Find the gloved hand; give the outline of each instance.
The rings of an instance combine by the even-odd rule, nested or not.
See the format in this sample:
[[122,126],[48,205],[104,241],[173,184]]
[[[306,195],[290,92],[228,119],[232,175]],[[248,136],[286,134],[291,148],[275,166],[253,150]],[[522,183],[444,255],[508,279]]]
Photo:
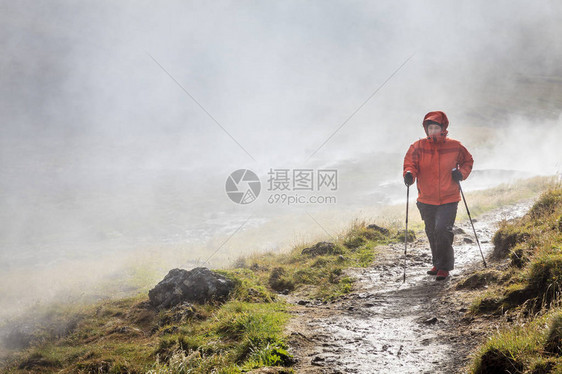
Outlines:
[[463,179],[462,173],[457,169],[453,169],[452,174],[452,178],[457,182],[462,181]]
[[414,183],[414,179],[412,173],[408,171],[405,175],[404,178],[404,182],[406,186],[409,186],[413,184]]

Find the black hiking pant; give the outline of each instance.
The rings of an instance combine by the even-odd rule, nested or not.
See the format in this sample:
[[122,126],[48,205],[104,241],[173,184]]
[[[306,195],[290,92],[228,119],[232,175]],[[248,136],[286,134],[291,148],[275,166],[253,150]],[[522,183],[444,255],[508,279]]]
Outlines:
[[441,205],[433,205],[417,202],[417,206],[420,212],[422,218],[425,224],[425,231],[429,240],[432,256],[433,265],[439,270],[444,270],[449,271],[454,269],[454,251],[452,245],[454,236],[453,231],[453,226],[455,221],[458,204],[458,202],[449,203]]

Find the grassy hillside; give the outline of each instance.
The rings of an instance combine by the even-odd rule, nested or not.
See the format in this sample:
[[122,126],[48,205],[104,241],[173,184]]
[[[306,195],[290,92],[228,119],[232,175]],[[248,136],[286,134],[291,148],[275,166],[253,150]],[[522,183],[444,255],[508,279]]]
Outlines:
[[[289,306],[278,294],[298,291],[304,297],[328,299],[347,293],[351,290],[353,280],[343,275],[343,270],[348,267],[369,266],[375,258],[377,245],[403,239],[403,233],[366,227],[365,223],[355,222],[349,230],[331,243],[321,243],[316,246],[298,246],[283,254],[262,254],[239,259],[233,268],[219,271],[236,282],[236,287],[225,304],[181,305],[167,311],[157,311],[150,307],[146,293],[133,297],[86,306],[55,306],[36,311],[28,317],[35,322],[18,319],[15,323],[20,326],[6,338],[9,345],[22,348],[6,360],[4,370],[9,373],[206,373],[213,371],[220,373],[236,373],[266,366],[287,367],[286,372],[292,372],[293,359],[288,352],[287,339],[283,332]],[[27,323],[39,327],[29,334],[25,333]]]
[[533,373],[562,373],[562,306],[560,295],[562,288],[562,187],[558,186],[543,193],[527,214],[520,219],[510,222],[503,222],[493,239],[495,247],[494,256],[498,260],[493,268],[475,274],[465,281],[475,283],[476,278],[489,286],[488,290],[475,299],[470,312],[478,315],[488,314],[492,318],[501,316],[501,326],[498,332],[490,337],[476,353],[471,370],[472,373],[498,373],[502,372]]
[[[228,302],[203,305],[182,305],[166,311],[156,311],[150,307],[145,287],[135,296],[92,304],[39,306],[26,316],[10,322],[14,328],[5,340],[12,349],[2,363],[3,373],[204,373],[210,372],[225,373],[247,372],[259,367],[274,366],[285,372],[292,372],[292,360],[283,327],[289,318],[290,307],[280,294],[294,293],[303,298],[334,299],[352,290],[354,280],[345,275],[346,268],[370,266],[376,259],[378,245],[405,240],[399,225],[394,225],[388,230],[367,226],[366,222],[355,221],[345,232],[328,242],[302,244],[282,253],[262,253],[240,258],[232,267],[219,271],[235,281],[236,286]],[[498,291],[481,297],[474,305],[474,313],[501,313],[507,308],[518,309],[501,287],[512,290],[547,290],[532,295],[523,301],[534,310],[550,310],[557,305],[558,273],[550,277],[550,269],[558,269],[558,259],[555,249],[560,243],[554,228],[560,227],[560,190],[550,190],[535,206],[529,215],[519,223],[504,223],[495,241],[509,243],[501,253],[512,265],[498,272]],[[551,184],[549,179],[540,178],[522,182],[515,186],[504,186],[467,195],[475,215],[507,203],[532,196]],[[545,314],[533,326],[542,326],[548,322],[556,326],[556,315]],[[530,276],[544,283],[525,283]],[[482,348],[482,356],[492,348]],[[537,239],[530,240],[536,233]]]

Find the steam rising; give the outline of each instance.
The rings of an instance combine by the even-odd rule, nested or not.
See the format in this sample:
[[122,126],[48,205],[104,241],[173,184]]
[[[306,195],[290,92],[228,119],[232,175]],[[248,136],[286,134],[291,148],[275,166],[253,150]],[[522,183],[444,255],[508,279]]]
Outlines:
[[[374,211],[402,196],[401,165],[407,146],[423,135],[421,120],[427,111],[442,110],[451,118],[450,135],[465,144],[475,157],[475,170],[500,169],[515,171],[515,175],[552,174],[561,172],[562,100],[562,4],[554,1],[461,1],[339,2],[335,1],[140,2],[0,2],[0,111],[3,120],[0,129],[0,305],[27,305],[38,298],[47,299],[75,284],[90,287],[109,273],[114,274],[142,253],[149,262],[159,262],[153,272],[204,260],[253,213],[246,229],[256,229],[252,250],[281,249],[287,245],[282,236],[310,239],[306,232],[319,229],[298,207],[272,207],[262,202],[250,207],[235,206],[225,195],[224,182],[233,169],[252,168],[265,183],[269,168],[337,168],[341,176],[337,205],[305,208],[336,220],[326,224],[333,233],[360,211]],[[482,188],[503,181],[500,177],[475,180],[472,188]],[[338,127],[376,90],[381,89],[337,132]],[[258,229],[267,222],[277,222],[276,235]],[[238,252],[226,245],[220,259],[234,259]],[[39,285],[49,284],[54,294],[42,294]],[[388,82],[384,83],[410,56],[414,56]]]

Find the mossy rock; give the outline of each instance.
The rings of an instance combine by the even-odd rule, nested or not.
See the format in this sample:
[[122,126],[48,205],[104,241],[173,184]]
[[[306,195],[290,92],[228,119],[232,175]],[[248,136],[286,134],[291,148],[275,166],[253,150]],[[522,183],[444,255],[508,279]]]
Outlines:
[[492,283],[497,282],[501,275],[501,273],[495,270],[489,270],[491,271],[478,272],[470,276],[457,284],[456,289],[474,289],[481,288]]
[[496,313],[500,308],[502,304],[502,299],[498,297],[484,297],[472,306],[473,311],[476,313]]
[[520,286],[514,285],[506,291],[503,301],[503,308],[508,309],[523,305],[527,301],[536,297],[537,295],[535,291],[527,287]]
[[380,241],[382,241],[387,238],[386,237],[385,234],[382,233],[378,231],[366,229],[363,234],[366,239],[377,242]]
[[501,306],[505,309],[509,309],[523,305],[528,302],[532,301],[528,306],[529,309],[539,309],[545,306],[549,306],[551,302],[558,297],[562,289],[562,254],[550,254],[538,258],[530,265],[530,269],[525,283],[514,284],[507,288],[501,301]]
[[364,231],[364,235],[368,240],[377,241],[381,241],[389,237],[390,236],[390,232],[391,231],[386,228],[379,226],[375,224],[371,224],[366,227]]
[[511,354],[497,348],[490,348],[482,355],[480,364],[474,372],[476,374],[491,374],[506,373],[521,372],[524,368],[523,364],[513,359]]
[[379,226],[375,224],[371,224],[367,226],[368,231],[369,230],[372,230],[380,233],[386,236],[387,235],[389,235],[390,231],[386,228]]
[[344,252],[336,244],[329,242],[317,242],[314,246],[303,249],[301,253],[302,255],[315,256],[340,254]]
[[514,224],[504,224],[494,235],[492,241],[494,245],[493,257],[498,258],[505,258],[510,252],[510,251],[516,244],[521,243],[528,239],[530,237],[530,233],[522,229]]

